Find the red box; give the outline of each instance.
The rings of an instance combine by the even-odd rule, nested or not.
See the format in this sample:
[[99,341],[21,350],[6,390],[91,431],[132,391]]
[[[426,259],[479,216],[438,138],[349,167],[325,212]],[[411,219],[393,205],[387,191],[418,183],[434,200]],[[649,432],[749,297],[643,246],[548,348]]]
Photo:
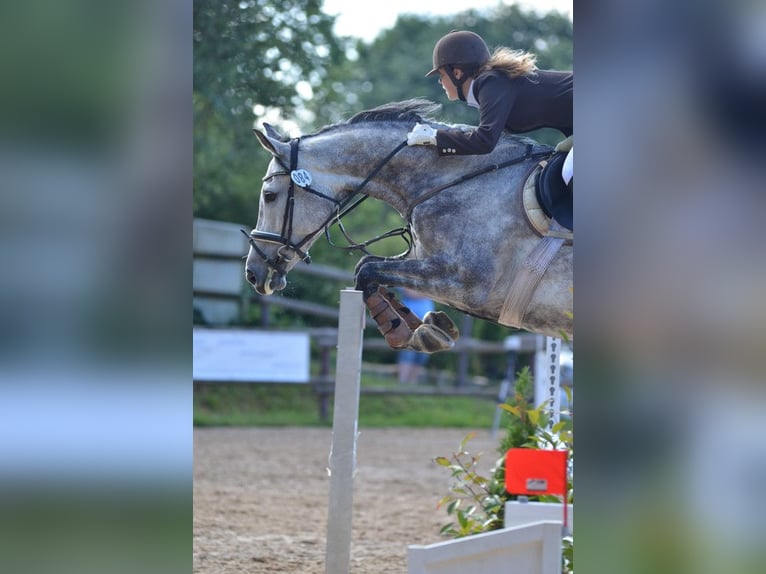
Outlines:
[[510,494],[529,495],[556,495],[565,496],[567,492],[567,451],[515,448],[510,450],[506,453],[505,468],[505,488]]

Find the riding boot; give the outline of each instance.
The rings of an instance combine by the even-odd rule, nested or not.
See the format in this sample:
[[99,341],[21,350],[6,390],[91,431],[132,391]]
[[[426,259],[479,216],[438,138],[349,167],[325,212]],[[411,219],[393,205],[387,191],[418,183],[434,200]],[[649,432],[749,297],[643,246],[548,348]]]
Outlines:
[[369,310],[372,317],[377,324],[379,330],[384,337],[389,346],[393,349],[401,349],[406,347],[412,335],[412,331],[394,310],[386,298],[382,295],[376,292],[369,296],[365,302]]
[[394,310],[406,323],[409,328],[414,331],[422,324],[421,319],[399,301],[395,293],[382,286],[380,286],[377,291],[388,300]]

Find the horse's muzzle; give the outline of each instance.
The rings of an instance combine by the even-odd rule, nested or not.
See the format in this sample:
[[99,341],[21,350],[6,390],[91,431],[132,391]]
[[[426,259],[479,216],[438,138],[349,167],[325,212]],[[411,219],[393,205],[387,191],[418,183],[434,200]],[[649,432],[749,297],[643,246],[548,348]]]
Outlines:
[[285,288],[287,283],[285,275],[276,271],[273,267],[268,267],[264,278],[260,281],[256,268],[248,265],[246,268],[246,280],[252,285],[256,292],[262,295],[269,295]]

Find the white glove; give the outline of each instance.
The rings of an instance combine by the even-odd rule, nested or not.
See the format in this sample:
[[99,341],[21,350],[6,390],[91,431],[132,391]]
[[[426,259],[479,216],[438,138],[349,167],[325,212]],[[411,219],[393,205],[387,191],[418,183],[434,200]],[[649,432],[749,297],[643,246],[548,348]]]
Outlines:
[[417,122],[415,126],[407,136],[407,146],[420,145],[436,145],[436,138],[437,130],[428,125],[424,125]]

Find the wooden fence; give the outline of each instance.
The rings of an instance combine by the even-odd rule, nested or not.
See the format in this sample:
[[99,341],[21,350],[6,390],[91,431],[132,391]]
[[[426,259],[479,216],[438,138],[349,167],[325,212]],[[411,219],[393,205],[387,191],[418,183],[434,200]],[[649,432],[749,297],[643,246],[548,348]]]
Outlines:
[[[271,309],[282,308],[294,313],[328,319],[337,324],[339,313],[337,307],[292,298],[282,295],[260,296],[245,282],[242,256],[247,252],[247,241],[239,231],[242,226],[231,223],[194,219],[193,271],[193,298],[195,307],[210,325],[224,326],[228,324],[241,324],[249,315],[252,304],[260,307],[260,327],[267,329],[271,327]],[[471,354],[508,354],[503,342],[491,342],[478,340],[464,335],[471,332],[473,318],[463,314],[460,326],[462,335],[457,341],[454,349],[447,352],[457,354],[457,370],[448,377],[440,372],[436,388],[422,387],[396,390],[406,394],[471,394],[493,398],[497,392],[471,385],[468,370]],[[302,329],[309,332],[318,349],[322,373],[316,382],[320,393],[328,391],[326,382],[330,381],[330,354],[337,343],[337,330],[333,328]],[[299,263],[290,273],[309,276],[323,282],[330,281],[337,283],[339,289],[353,285],[353,273],[317,263],[309,265]],[[367,316],[363,349],[389,350],[371,318]],[[374,389],[366,387],[363,393],[391,392],[392,388]],[[394,367],[390,363],[387,368],[381,364],[377,370]],[[376,366],[367,364],[368,369],[376,370]],[[448,386],[455,387],[450,392]]]

